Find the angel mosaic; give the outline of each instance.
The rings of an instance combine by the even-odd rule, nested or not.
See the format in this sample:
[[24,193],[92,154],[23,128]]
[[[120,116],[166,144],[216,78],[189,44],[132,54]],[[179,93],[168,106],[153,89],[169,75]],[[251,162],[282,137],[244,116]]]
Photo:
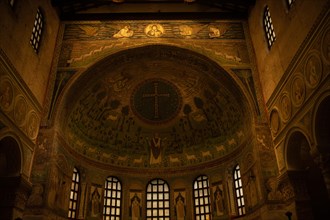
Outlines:
[[128,38],[133,36],[134,32],[131,28],[130,25],[125,24],[122,28],[122,25],[120,25],[115,29],[120,29],[112,36],[115,38]]
[[228,24],[223,24],[219,25],[213,25],[209,26],[209,37],[212,38],[218,38],[225,33],[226,33],[229,28]]
[[179,32],[181,36],[190,36],[195,35],[200,31],[208,25],[203,25],[197,24],[199,25],[181,25],[178,27],[180,31],[181,32]]

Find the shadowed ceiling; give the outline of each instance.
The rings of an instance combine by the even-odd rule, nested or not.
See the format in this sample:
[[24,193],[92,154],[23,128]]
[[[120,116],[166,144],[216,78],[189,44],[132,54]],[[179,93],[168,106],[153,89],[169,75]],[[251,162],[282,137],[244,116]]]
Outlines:
[[225,70],[207,58],[188,50],[170,46],[154,45],[123,51],[102,60],[81,75],[72,85],[66,97],[65,111],[62,112],[62,129],[65,134],[67,144],[80,156],[99,163],[118,167],[146,169],[179,167],[188,169],[192,165],[202,165],[209,162],[222,160],[236,152],[248,138],[251,118],[245,99],[234,81]]
[[255,2],[255,0],[52,0],[52,5],[57,8],[60,16],[62,20],[101,20],[105,19],[109,20],[114,19],[118,19],[122,20],[129,19],[200,19],[204,18],[209,19],[246,19],[248,14],[249,9]]

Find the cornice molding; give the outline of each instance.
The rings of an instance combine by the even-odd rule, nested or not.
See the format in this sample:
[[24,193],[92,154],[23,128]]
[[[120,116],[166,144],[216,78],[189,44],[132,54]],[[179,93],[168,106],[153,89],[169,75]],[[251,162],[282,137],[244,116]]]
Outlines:
[[28,100],[34,105],[32,106],[36,108],[34,109],[40,114],[42,111],[42,106],[38,101],[32,92],[26,84],[20,75],[20,74],[16,69],[10,60],[7,56],[5,52],[0,47],[0,60],[2,64],[3,64],[7,71],[10,75],[15,81],[18,85],[21,90],[22,90],[23,94],[27,96]]

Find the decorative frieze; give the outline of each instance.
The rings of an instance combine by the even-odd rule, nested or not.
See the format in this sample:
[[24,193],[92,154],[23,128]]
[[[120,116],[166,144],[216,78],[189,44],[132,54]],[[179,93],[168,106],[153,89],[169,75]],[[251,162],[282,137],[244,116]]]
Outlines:
[[3,53],[0,53],[0,109],[4,112],[7,117],[11,119],[14,124],[34,143],[36,143],[36,138],[38,133],[39,127],[41,109],[38,103],[34,100],[33,95],[29,94],[24,83],[19,78],[19,74],[15,72],[8,60]]
[[[270,123],[273,137],[276,145],[284,137],[280,137],[284,130],[288,130],[290,127],[298,125],[295,123],[290,123],[299,115],[300,118],[305,116],[301,114],[306,114],[306,110],[312,105],[315,100],[315,94],[320,93],[321,90],[326,90],[326,87],[324,83],[328,78],[330,67],[329,63],[330,53],[330,30],[327,25],[330,21],[329,20],[319,26],[319,34],[313,36],[313,38],[306,40],[304,45],[302,45],[301,49],[298,53],[286,72],[283,76],[282,83],[278,84],[278,88],[274,93],[267,105],[270,110]],[[305,112],[300,112],[304,109]]]

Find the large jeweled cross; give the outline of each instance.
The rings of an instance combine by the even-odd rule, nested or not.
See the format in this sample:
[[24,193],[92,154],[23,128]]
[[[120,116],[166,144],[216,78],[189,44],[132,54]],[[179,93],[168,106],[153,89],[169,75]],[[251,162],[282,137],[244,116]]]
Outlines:
[[156,82],[154,82],[154,93],[150,94],[143,94],[142,98],[149,97],[154,97],[154,118],[157,119],[159,118],[159,97],[169,97],[170,95],[171,94],[167,93],[162,94],[158,93],[158,83]]

